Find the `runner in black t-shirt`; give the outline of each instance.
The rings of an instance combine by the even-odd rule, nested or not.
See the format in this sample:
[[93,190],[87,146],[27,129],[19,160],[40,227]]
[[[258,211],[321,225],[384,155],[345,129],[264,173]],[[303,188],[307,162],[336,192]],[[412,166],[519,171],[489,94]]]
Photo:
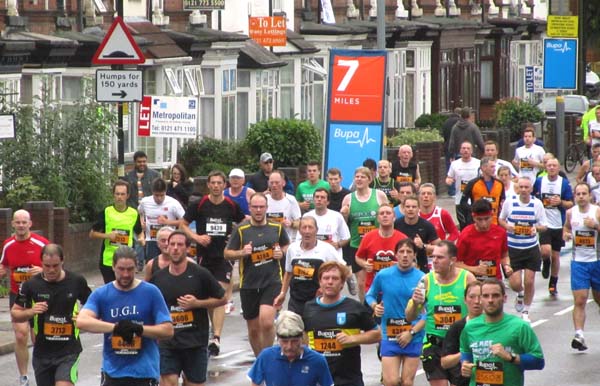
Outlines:
[[417,247],[417,263],[420,269],[425,273],[429,273],[428,261],[428,257],[431,253],[434,245],[440,241],[434,226],[426,220],[422,219],[419,215],[419,201],[417,197],[413,196],[409,196],[404,199],[404,217],[396,220],[394,224],[394,228],[405,234],[414,241]]
[[[211,171],[208,176],[208,182],[209,194],[203,197],[197,204],[190,203],[183,218],[181,226],[185,233],[196,242],[199,264],[209,270],[225,290],[227,301],[231,296],[231,273],[233,269],[233,264],[225,260],[223,256],[225,246],[228,238],[232,231],[233,224],[243,221],[245,216],[238,204],[224,195],[226,179],[225,174],[219,171]],[[220,306],[209,311],[213,327],[213,338],[209,345],[210,354],[216,356],[220,351],[220,338],[224,322],[225,310],[224,306]],[[192,232],[188,225],[196,221],[196,233]]]
[[175,333],[173,338],[159,342],[161,364],[160,362],[161,383],[170,384],[176,384],[182,371],[185,375],[186,379],[192,383],[204,384],[206,380],[208,358],[207,353],[209,326],[207,309],[222,306],[226,302],[224,290],[208,270],[188,261],[186,254],[190,241],[182,231],[175,231],[169,236],[168,249],[170,260],[168,267],[159,271],[152,277],[151,282],[159,288],[170,311]]
[[275,335],[274,323],[275,315],[274,301],[281,291],[281,270],[279,260],[284,258],[289,242],[288,234],[280,223],[268,222],[266,217],[267,199],[263,193],[255,193],[250,199],[249,205],[251,218],[243,223],[233,232],[225,250],[225,257],[231,261],[240,260],[240,296],[244,318],[247,324],[249,341],[256,356],[265,348],[272,346]]
[[77,379],[76,372],[79,356],[82,349],[78,330],[74,323],[78,310],[77,300],[82,304],[86,302],[91,292],[85,279],[77,274],[63,270],[63,262],[64,258],[62,248],[56,244],[48,244],[42,250],[42,273],[33,276],[30,280],[23,283],[11,312],[14,321],[21,322],[33,319],[35,327],[36,337],[34,344],[32,365],[35,373],[37,386],[54,386],[56,382],[63,382],[73,385]]
[[380,330],[372,317],[371,312],[365,305],[353,299],[342,296],[341,292],[346,281],[346,277],[350,273],[346,266],[338,262],[330,261],[322,264],[319,269],[319,282],[322,296],[306,303],[303,315],[305,330],[308,336],[310,348],[322,353],[326,357],[332,377],[336,386],[363,386],[361,367],[360,344],[376,344],[381,338]]

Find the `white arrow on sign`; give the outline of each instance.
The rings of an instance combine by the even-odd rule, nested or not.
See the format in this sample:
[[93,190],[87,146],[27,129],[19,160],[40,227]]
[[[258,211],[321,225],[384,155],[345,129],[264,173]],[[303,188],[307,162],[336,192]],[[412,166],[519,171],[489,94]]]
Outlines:
[[141,101],[143,94],[143,71],[139,70],[96,70],[96,100],[99,102],[126,102]]

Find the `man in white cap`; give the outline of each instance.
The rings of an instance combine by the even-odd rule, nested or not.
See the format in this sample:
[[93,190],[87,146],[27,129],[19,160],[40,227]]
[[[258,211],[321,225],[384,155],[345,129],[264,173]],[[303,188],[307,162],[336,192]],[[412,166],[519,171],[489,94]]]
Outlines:
[[[260,155],[259,162],[260,170],[258,171],[248,179],[247,186],[253,189],[257,192],[266,193],[269,187],[268,183],[270,174],[271,174],[274,168],[274,160],[272,154],[267,152],[265,152]],[[292,182],[286,176],[286,184],[284,188],[285,192],[293,195],[295,190]]]
[[303,338],[304,324],[300,316],[290,311],[282,311],[277,319],[276,326],[276,332],[279,345],[264,349],[257,358],[248,374],[253,386],[264,385],[268,386],[284,384],[314,386],[312,385],[333,386],[333,381],[327,363],[323,355],[303,345]]
[[230,171],[229,176],[229,188],[225,189],[224,194],[225,196],[230,198],[238,204],[248,220],[249,217],[249,210],[248,205],[249,199],[255,192],[255,190],[251,188],[244,185],[245,181],[245,175],[243,169],[235,168]]

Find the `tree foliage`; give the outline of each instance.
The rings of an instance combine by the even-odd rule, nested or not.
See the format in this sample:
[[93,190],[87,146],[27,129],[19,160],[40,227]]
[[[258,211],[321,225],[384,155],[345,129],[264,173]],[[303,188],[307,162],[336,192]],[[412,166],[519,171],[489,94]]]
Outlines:
[[295,166],[304,165],[312,160],[320,161],[322,153],[322,139],[320,131],[310,122],[305,120],[289,119],[274,119],[258,122],[250,126],[246,140],[249,147],[255,155],[257,160],[261,152],[268,152],[272,154],[279,166]]
[[110,185],[112,174],[111,166],[107,156],[108,145],[112,126],[115,122],[115,116],[102,106],[90,100],[81,100],[72,105],[56,104],[46,98],[40,98],[32,105],[4,106],[4,112],[13,112],[16,118],[16,139],[0,142],[0,162],[2,166],[2,186],[4,205],[17,209],[22,207],[27,200],[53,200],[56,206],[69,208],[72,222],[89,221],[96,218],[98,212],[110,201]]
[[190,176],[195,176],[206,175],[213,170],[220,170],[227,174],[234,167],[241,168],[246,171],[255,170],[257,165],[257,161],[258,157],[254,157],[245,142],[223,141],[211,138],[202,138],[204,139],[188,142],[179,149],[178,154],[178,159],[186,169]]

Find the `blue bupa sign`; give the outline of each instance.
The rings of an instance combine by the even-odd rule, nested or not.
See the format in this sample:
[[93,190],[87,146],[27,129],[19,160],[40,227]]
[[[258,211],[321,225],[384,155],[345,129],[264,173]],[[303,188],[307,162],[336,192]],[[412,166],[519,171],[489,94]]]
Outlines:
[[552,39],[548,38],[544,40],[543,54],[544,60],[543,85],[544,89],[557,89],[572,90],[577,88],[577,65],[578,39]]
[[377,161],[381,158],[383,146],[383,131],[385,104],[386,52],[371,50],[331,50],[329,69],[328,100],[324,163],[326,170],[334,166],[342,171],[343,185],[347,187],[352,183],[355,168],[361,165],[366,158],[371,158]]

